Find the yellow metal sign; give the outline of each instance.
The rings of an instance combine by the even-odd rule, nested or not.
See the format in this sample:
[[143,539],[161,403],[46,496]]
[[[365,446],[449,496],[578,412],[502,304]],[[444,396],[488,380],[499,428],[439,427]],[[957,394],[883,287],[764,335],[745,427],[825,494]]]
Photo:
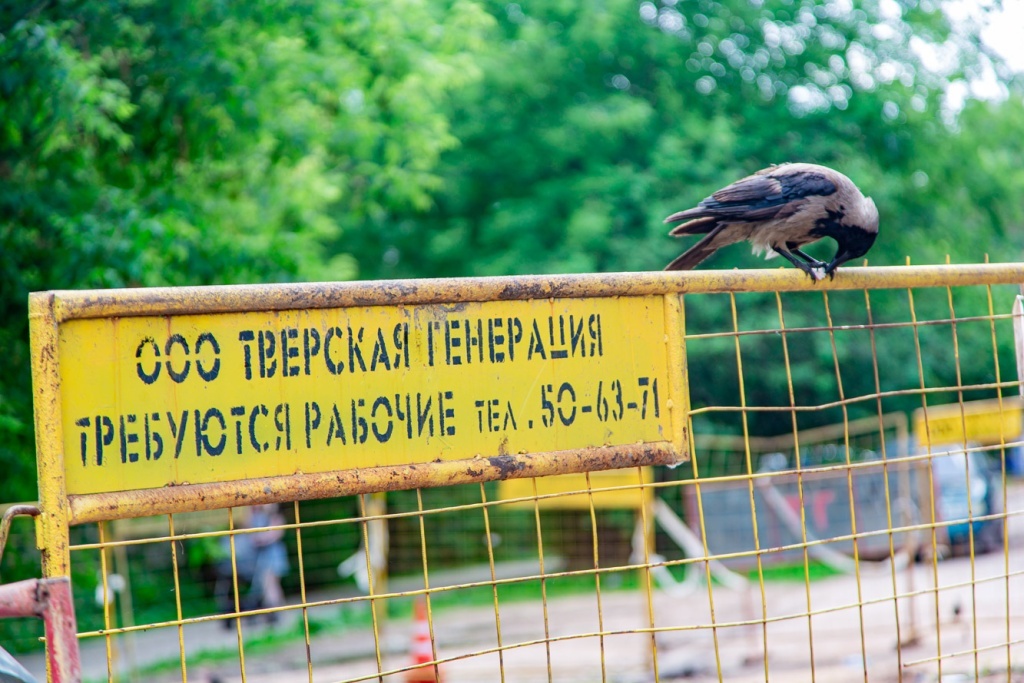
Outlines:
[[588,474],[582,473],[539,477],[535,479],[513,479],[501,481],[499,485],[499,499],[504,500],[524,499],[521,504],[533,508],[535,495],[538,506],[547,509],[589,509],[592,504],[595,509],[639,509],[653,500],[653,489],[640,487],[653,482],[653,470],[649,467],[642,467],[639,474],[637,468],[597,471]]
[[669,296],[513,300],[472,303],[405,305],[71,319],[59,325],[57,336],[66,493],[87,494],[503,455],[576,450],[612,445],[659,444],[681,456],[670,415],[682,370],[669,340],[678,338],[678,306],[669,306]]
[[1004,398],[1000,401],[996,399],[951,404],[918,409],[914,412],[914,434],[921,447],[932,445],[972,443],[982,445],[993,445],[1018,439],[1024,431],[1024,400],[1016,396]]

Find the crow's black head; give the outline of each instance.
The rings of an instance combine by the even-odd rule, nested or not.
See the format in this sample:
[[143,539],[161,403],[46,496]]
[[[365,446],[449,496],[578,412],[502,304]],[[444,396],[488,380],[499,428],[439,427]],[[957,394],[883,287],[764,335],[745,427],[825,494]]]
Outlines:
[[841,212],[829,212],[829,219],[821,234],[833,238],[837,244],[837,251],[832,261],[827,264],[824,274],[831,275],[839,265],[865,255],[874,243],[878,235],[879,219],[877,209],[871,198],[861,196],[847,206],[841,207]]

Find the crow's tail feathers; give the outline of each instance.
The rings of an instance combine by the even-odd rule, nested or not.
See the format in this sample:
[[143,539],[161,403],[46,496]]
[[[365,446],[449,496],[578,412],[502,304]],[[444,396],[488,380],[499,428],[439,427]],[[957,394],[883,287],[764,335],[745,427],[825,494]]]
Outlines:
[[719,248],[720,244],[715,244],[716,238],[722,227],[720,226],[706,235],[689,249],[666,266],[664,270],[689,270],[694,268],[699,264],[710,256]]

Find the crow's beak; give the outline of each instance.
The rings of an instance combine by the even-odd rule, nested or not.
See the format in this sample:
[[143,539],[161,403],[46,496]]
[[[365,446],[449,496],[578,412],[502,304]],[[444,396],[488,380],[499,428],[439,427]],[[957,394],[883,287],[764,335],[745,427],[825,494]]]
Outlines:
[[829,276],[830,279],[834,279],[835,270],[842,264],[846,262],[851,258],[849,254],[845,249],[836,254],[834,258],[824,267],[824,274]]

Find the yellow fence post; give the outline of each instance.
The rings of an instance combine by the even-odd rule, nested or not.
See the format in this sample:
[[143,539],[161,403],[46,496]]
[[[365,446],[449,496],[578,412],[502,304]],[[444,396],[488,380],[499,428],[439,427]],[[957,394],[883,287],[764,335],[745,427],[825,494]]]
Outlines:
[[48,578],[70,576],[70,560],[68,544],[70,510],[65,485],[64,444],[59,367],[58,318],[54,309],[55,295],[51,293],[30,295],[29,310],[33,385],[35,393],[35,421],[40,515],[36,519],[38,544],[41,551],[43,576]]

